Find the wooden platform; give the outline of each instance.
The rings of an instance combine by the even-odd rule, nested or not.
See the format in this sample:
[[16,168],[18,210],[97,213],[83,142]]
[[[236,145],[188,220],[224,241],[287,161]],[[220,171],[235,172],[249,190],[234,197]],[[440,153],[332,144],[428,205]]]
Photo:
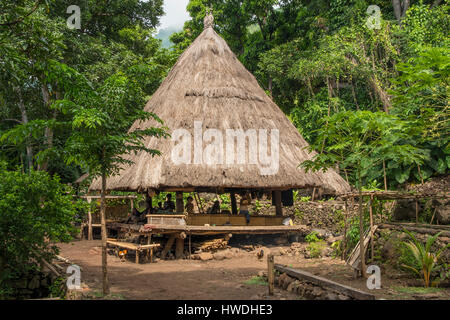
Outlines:
[[160,244],[150,244],[142,245],[133,243],[125,242],[121,242],[114,239],[109,239],[108,238],[107,243],[108,244],[122,248],[128,249],[136,251],[136,263],[139,263],[139,253],[143,251],[144,251],[150,252],[150,256],[149,258],[147,253],[147,258],[150,260],[151,263],[153,256],[153,249],[160,246]]
[[151,233],[156,234],[185,233],[195,235],[230,234],[279,234],[306,231],[306,227],[301,225],[293,226],[275,225],[277,226],[205,226],[183,225],[165,225],[153,224],[139,225],[115,223],[108,224],[108,228],[115,230],[119,230],[145,234]]

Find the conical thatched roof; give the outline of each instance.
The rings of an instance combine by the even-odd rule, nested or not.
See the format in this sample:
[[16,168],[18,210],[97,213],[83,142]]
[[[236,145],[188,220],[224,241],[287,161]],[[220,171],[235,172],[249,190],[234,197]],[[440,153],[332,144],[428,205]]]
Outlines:
[[[349,186],[335,171],[307,173],[297,166],[312,156],[304,148],[308,145],[295,127],[258,84],[256,79],[239,61],[222,38],[211,27],[207,27],[181,56],[162,84],[146,105],[145,110],[156,113],[173,134],[175,129],[186,129],[194,138],[194,120],[202,123],[203,134],[207,129],[213,128],[223,131],[224,140],[226,129],[256,129],[279,130],[279,167],[275,174],[263,175],[257,164],[244,164],[177,164],[172,161],[172,149],[176,144],[171,138],[165,139],[148,138],[145,142],[148,147],[161,151],[162,155],[153,158],[145,152],[134,155],[127,155],[135,164],[124,168],[119,175],[107,179],[107,189],[114,190],[143,191],[149,189],[213,189],[243,188],[248,189],[277,189],[321,187],[330,192],[341,193],[351,190]],[[155,125],[154,120],[143,123],[134,123],[130,130]],[[90,187],[94,190],[99,190],[101,182],[97,179]],[[249,152],[249,142],[245,150]],[[223,146],[225,155],[225,141]]]

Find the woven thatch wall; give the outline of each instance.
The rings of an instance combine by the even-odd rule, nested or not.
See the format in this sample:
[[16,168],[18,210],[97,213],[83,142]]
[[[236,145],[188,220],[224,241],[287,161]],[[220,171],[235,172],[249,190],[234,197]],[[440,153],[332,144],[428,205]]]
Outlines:
[[[136,164],[124,168],[119,175],[107,180],[107,189],[142,191],[151,188],[158,189],[199,187],[222,188],[287,188],[322,187],[328,191],[340,193],[349,191],[349,186],[337,173],[331,170],[325,173],[306,173],[297,166],[311,157],[304,148],[308,145],[298,131],[274,102],[269,98],[251,73],[241,64],[223,39],[211,28],[206,28],[190,47],[184,52],[163,83],[147,104],[144,110],[156,113],[165,123],[172,133],[174,129],[186,128],[194,137],[194,121],[202,121],[203,132],[209,128],[220,129],[225,134],[225,129],[257,129],[279,129],[279,171],[272,175],[262,175],[259,166],[252,164],[217,164],[213,165],[199,164],[189,164],[175,165],[171,159],[171,152],[175,143],[171,139],[161,140],[150,138],[145,142],[147,146],[162,151],[162,156],[153,158],[145,153],[129,156]],[[154,126],[154,122],[150,121],[145,123],[135,123],[130,130],[141,127]],[[99,190],[100,184],[96,179],[90,189]]]

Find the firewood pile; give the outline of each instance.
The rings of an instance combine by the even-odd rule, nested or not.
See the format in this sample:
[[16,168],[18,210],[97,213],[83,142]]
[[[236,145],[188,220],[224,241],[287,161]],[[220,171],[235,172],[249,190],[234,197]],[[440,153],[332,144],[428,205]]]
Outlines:
[[231,237],[231,235],[227,235],[227,236],[220,238],[198,242],[193,242],[191,245],[195,253],[197,251],[204,252],[214,252],[228,248],[228,242]]

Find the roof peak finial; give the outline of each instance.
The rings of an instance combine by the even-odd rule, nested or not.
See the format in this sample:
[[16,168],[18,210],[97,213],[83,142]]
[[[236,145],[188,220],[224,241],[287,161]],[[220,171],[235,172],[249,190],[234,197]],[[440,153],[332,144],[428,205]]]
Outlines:
[[209,7],[207,8],[206,9],[206,14],[204,20],[204,29],[206,29],[210,27],[213,27],[214,21],[214,17],[212,13],[212,9]]

